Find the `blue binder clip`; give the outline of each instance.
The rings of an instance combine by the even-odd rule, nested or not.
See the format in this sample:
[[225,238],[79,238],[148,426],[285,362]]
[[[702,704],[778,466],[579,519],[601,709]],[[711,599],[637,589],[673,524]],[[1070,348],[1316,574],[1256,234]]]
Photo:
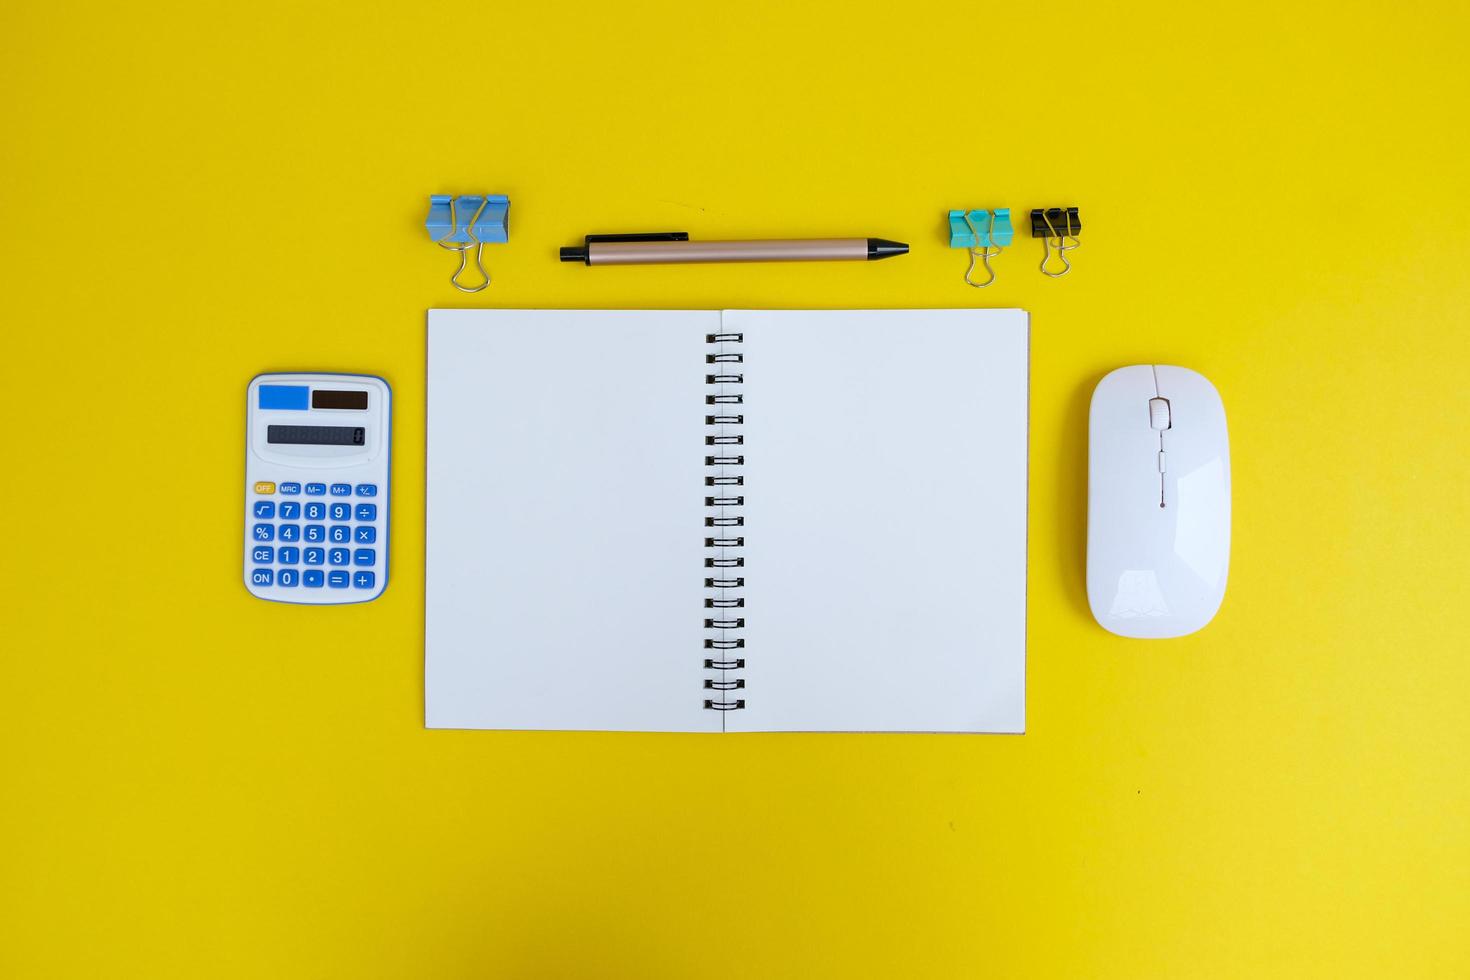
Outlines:
[[[491,281],[482,261],[483,246],[487,243],[504,243],[508,241],[507,213],[510,199],[505,195],[431,195],[429,212],[425,224],[430,236],[440,247],[460,253],[460,265],[451,278],[452,285],[465,292],[478,292],[487,287]],[[475,265],[484,282],[472,286],[464,285],[459,281],[466,268],[470,248],[475,249]]]
[[[965,248],[969,251],[970,261],[964,277],[966,284],[976,287],[984,287],[994,283],[996,276],[989,259],[999,255],[1003,247],[1012,244],[1013,234],[1009,208],[1000,208],[993,211],[979,210],[952,210],[948,212],[950,232],[949,248]],[[974,282],[971,277],[977,258],[981,261],[990,277],[985,282]]]

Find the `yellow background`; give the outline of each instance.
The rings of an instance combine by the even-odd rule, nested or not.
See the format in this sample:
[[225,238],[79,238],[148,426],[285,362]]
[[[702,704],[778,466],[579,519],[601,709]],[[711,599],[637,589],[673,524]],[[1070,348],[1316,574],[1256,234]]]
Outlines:
[[[1470,642],[1470,403],[1470,230],[1464,4],[1441,2],[1011,3],[402,3],[85,4],[15,0],[0,10],[0,406],[5,444],[0,557],[0,976],[37,977],[1448,977],[1470,975]],[[574,307],[1021,306],[1033,313],[1028,734],[1022,737],[640,735],[428,732],[421,729],[424,312],[465,304]],[[1148,360],[1196,367],[1223,392],[1233,439],[1236,525],[1229,595],[1213,626],[1175,642],[1124,642],[1093,625],[1084,600],[1086,401],[1107,369]],[[240,584],[243,390],[256,372],[295,369],[381,372],[396,389],[392,583],[380,602],[316,610],[252,600]],[[554,261],[584,231],[672,228],[703,236],[875,234],[914,242],[912,255],[875,265],[588,269]],[[1040,245],[1020,234],[985,293],[962,286],[963,256],[944,247],[946,208],[1079,204],[1086,225],[1071,277],[1039,276]],[[486,249],[496,284],[471,300],[446,285],[454,258],[430,245],[422,224],[430,192],[509,193],[512,243]]]

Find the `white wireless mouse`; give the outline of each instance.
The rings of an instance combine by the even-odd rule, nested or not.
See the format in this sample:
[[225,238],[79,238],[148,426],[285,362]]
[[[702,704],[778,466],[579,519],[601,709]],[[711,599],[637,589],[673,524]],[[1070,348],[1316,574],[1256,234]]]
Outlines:
[[1207,379],[1190,369],[1163,365],[1136,365],[1116,369],[1101,380],[1093,393],[1090,412],[1087,588],[1090,607],[1098,623],[1114,634],[1139,638],[1170,638],[1195,632],[1211,621],[1223,600],[1227,580],[1231,525],[1230,459],[1225,414],[1219,394]]

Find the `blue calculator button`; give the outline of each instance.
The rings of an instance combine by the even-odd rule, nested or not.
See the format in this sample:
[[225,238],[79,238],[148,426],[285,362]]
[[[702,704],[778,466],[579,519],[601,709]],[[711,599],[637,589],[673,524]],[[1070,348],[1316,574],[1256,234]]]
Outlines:
[[274,502],[270,501],[256,501],[253,506],[253,514],[256,519],[267,520],[275,517],[276,507]]
[[349,558],[349,554],[348,549],[342,548],[331,548],[328,553],[328,564],[335,566],[344,566],[348,564]]
[[356,484],[355,491],[357,496],[362,497],[374,497],[378,494],[376,484],[368,483]]
[[278,485],[278,492],[283,495],[295,496],[301,493],[302,488],[300,482],[283,482]]
[[352,488],[350,484],[342,483],[333,483],[330,488],[330,492],[332,496],[349,496],[352,492]]
[[294,565],[298,563],[300,559],[300,549],[295,547],[283,547],[278,548],[277,555],[277,559],[280,564],[285,565]]
[[322,571],[318,570],[307,570],[302,573],[302,582],[305,587],[312,588],[321,588],[324,582],[324,576]]
[[277,585],[284,587],[294,587],[298,584],[299,578],[299,573],[293,569],[281,569],[278,574],[277,579]]
[[305,505],[305,516],[307,520],[312,520],[317,521],[324,520],[326,515],[326,505],[321,502],[310,502]]
[[376,519],[377,515],[377,508],[375,504],[361,503],[356,506],[355,513],[357,521],[372,521]]
[[330,508],[330,518],[334,521],[346,521],[351,518],[352,510],[351,505],[344,503],[333,503]]
[[258,568],[251,571],[251,583],[257,586],[270,586],[273,582],[273,571],[269,568]]
[[358,526],[355,530],[355,534],[354,539],[356,543],[363,544],[373,544],[376,540],[376,528],[369,526]]
[[319,565],[323,564],[325,554],[323,548],[306,548],[303,553],[304,563],[307,565]]
[[353,586],[360,589],[370,589],[374,587],[375,583],[375,573],[368,571],[358,571],[353,576]]
[[329,538],[332,544],[344,544],[349,542],[350,534],[349,528],[345,525],[334,525],[329,530]]
[[260,523],[254,525],[252,532],[253,541],[268,542],[274,540],[274,525],[266,523]]
[[279,504],[279,517],[283,520],[296,520],[300,518],[301,506],[300,502],[294,502],[284,501]]
[[375,549],[367,548],[359,548],[354,551],[353,556],[353,563],[358,566],[372,566],[375,562]]
[[333,571],[328,574],[328,583],[331,588],[347,588],[349,581],[349,577],[347,572],[343,571]]
[[325,540],[325,526],[321,524],[307,524],[305,527],[305,541],[313,543],[319,543]]
[[279,527],[279,540],[286,542],[293,542],[300,539],[301,527],[299,524],[281,524]]
[[261,545],[253,548],[252,553],[252,560],[258,564],[271,564],[274,559],[274,549],[270,546]]
[[326,491],[326,486],[322,483],[309,483],[305,485],[305,494],[311,496],[318,496],[325,495]]

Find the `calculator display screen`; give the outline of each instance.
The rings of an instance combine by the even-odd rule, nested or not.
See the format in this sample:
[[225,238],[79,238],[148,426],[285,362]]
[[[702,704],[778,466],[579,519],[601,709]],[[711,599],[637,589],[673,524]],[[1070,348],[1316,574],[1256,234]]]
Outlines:
[[267,443],[276,444],[338,446],[364,446],[365,432],[364,427],[341,426],[314,426],[273,424],[267,426]]

